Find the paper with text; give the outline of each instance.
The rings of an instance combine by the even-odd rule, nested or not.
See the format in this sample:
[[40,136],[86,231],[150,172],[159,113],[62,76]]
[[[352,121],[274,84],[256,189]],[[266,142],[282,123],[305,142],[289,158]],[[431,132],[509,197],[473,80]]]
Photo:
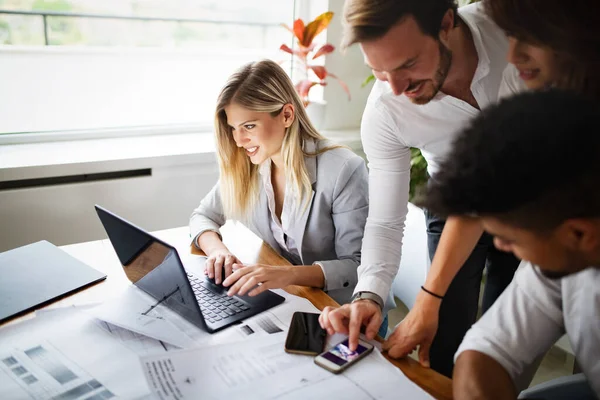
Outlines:
[[395,367],[382,357],[377,350],[338,376],[314,364],[313,357],[288,354],[283,349],[284,333],[226,345],[205,347],[191,350],[183,350],[161,355],[142,357],[141,362],[151,390],[160,400],[183,399],[242,399],[247,400],[250,392],[253,398],[294,400],[343,398],[348,399],[397,399],[399,394],[408,399],[432,399],[429,395],[413,383]]
[[150,394],[139,364],[139,355],[161,353],[167,351],[157,342],[144,338],[145,343],[137,342],[137,352],[124,342],[136,339],[116,336],[99,325],[99,321],[74,307],[36,314],[36,318],[0,329],[0,399],[44,399],[53,398],[61,400],[71,399],[106,398],[139,398]]

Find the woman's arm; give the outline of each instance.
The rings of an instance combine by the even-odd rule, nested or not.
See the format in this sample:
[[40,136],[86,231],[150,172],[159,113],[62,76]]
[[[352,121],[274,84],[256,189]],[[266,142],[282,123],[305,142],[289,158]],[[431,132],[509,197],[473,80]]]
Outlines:
[[283,288],[289,285],[309,286],[310,287],[323,288],[324,282],[324,276],[321,267],[317,265],[299,266],[276,266],[257,264],[243,267],[234,265],[235,272],[224,281],[223,285],[230,288],[228,292],[228,296],[239,295],[245,295],[247,292],[251,297],[270,289]]
[[189,222],[190,234],[195,245],[199,245],[197,239],[204,231],[213,231],[218,234],[220,227],[225,224],[226,220],[223,211],[219,187],[219,182],[217,182],[206,196],[202,200],[199,206],[191,214]]
[[318,260],[313,263],[321,267],[324,277],[326,290],[354,288],[358,281],[357,269],[361,261],[361,246],[369,207],[368,192],[368,173],[364,160],[356,156],[347,160],[340,172],[333,188],[331,217],[335,228],[334,244],[337,260]]
[[211,278],[215,278],[215,283],[220,284],[223,279],[232,274],[233,264],[241,264],[240,260],[231,253],[223,243],[219,231],[220,227],[225,223],[226,219],[223,213],[218,182],[207,195],[203,199],[199,207],[194,210],[190,218],[190,233],[193,240],[193,244],[205,253],[208,257],[205,267],[205,273]]

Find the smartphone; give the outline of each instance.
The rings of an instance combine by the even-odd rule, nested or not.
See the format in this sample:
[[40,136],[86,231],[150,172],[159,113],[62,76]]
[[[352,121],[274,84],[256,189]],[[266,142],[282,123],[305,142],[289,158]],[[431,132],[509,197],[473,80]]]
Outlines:
[[346,339],[329,350],[318,355],[314,360],[316,364],[336,374],[341,372],[358,361],[366,356],[373,351],[373,345],[360,339],[356,351],[351,351],[348,343],[348,339]]
[[285,343],[285,351],[289,353],[311,355],[317,355],[323,351],[327,334],[325,330],[320,327],[319,320],[319,314],[300,312],[294,312],[291,323]]

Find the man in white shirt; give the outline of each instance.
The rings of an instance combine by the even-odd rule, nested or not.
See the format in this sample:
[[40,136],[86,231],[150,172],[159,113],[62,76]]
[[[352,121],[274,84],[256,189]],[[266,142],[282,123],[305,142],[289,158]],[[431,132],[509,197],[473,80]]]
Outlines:
[[[552,90],[543,92],[522,94],[504,101],[499,105],[486,110],[457,140],[435,181],[430,185],[424,205],[442,215],[478,215],[486,231],[494,235],[494,243],[500,250],[512,252],[535,265],[525,264],[518,270],[513,281],[487,313],[469,330],[457,353],[453,381],[454,397],[458,399],[484,399],[515,398],[518,391],[528,386],[534,364],[562,335],[566,333],[589,386],[585,392],[600,397],[600,124],[600,105],[573,93]],[[584,398],[580,391],[561,398]]]
[[[428,171],[433,180],[454,138],[482,109],[496,101],[503,71],[506,67],[507,39],[502,31],[489,19],[477,3],[457,10],[454,0],[347,0],[345,7],[345,23],[344,46],[359,43],[365,59],[377,79],[364,112],[361,129],[363,144],[369,163],[370,208],[363,241],[361,265],[353,303],[336,309],[326,308],[320,319],[325,329],[349,334],[351,347],[355,346],[361,325],[366,325],[368,338],[374,336],[384,315],[395,305],[390,289],[399,267],[410,180],[410,147],[420,148],[428,163]],[[476,319],[482,271],[488,260],[488,276],[484,298],[484,309],[490,306],[510,281],[519,262],[514,257],[494,250],[490,235],[484,234],[480,222],[467,218],[449,218],[447,222],[427,212],[429,252],[433,260],[427,279],[410,312],[384,345],[391,357],[403,357],[419,345],[420,362],[448,376],[452,374],[453,356],[464,335]]]

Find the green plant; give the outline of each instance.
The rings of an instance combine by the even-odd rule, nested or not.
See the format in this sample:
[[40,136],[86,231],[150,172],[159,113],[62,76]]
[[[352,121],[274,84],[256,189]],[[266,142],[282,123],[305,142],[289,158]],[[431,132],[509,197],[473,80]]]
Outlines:
[[418,148],[411,148],[411,163],[410,178],[409,201],[413,202],[423,195],[428,179],[427,166],[427,162]]
[[308,97],[311,88],[317,85],[325,86],[327,83],[326,79],[330,77],[337,80],[350,99],[350,92],[348,86],[340,79],[335,75],[331,73],[322,65],[311,64],[313,60],[331,53],[335,50],[334,46],[328,43],[324,44],[317,48],[316,44],[313,41],[317,35],[326,29],[333,17],[333,12],[325,12],[306,25],[302,19],[295,20],[292,28],[284,24],[281,25],[293,34],[296,40],[296,45],[291,48],[285,44],[280,45],[281,50],[294,56],[299,63],[301,69],[304,73],[304,77],[296,83],[296,90],[306,106],[309,102]]
[[361,87],[363,87],[367,86],[370,82],[375,81],[376,78],[375,77],[373,74],[371,74],[362,82]]

